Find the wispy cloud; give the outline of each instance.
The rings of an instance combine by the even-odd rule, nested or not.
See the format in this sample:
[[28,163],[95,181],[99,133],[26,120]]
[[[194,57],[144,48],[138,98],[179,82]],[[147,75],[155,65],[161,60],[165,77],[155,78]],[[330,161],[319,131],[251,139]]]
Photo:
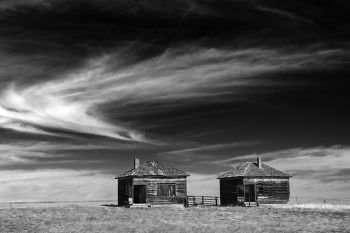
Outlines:
[[289,18],[292,19],[297,19],[310,24],[315,24],[312,20],[306,19],[308,18],[302,17],[297,15],[292,12],[275,8],[273,8],[266,6],[262,6],[256,5],[257,9],[262,11],[271,13],[279,15],[283,17]]
[[[278,159],[277,155],[273,160],[269,162],[271,165],[280,167],[280,168],[293,173],[293,171],[303,170],[314,171],[314,175],[317,176],[317,172],[321,172],[328,171],[332,173],[336,172],[340,169],[348,168],[348,164],[350,163],[350,147],[336,147],[324,148],[309,148],[304,149],[300,148],[293,151],[288,151],[291,152],[290,156],[280,156]],[[296,171],[295,175],[298,175]],[[284,154],[287,155],[287,153]]]
[[[208,158],[214,158],[218,155],[217,154],[218,151],[223,150],[237,148],[242,147],[246,147],[259,144],[261,142],[255,141],[238,141],[240,142],[225,143],[221,144],[207,145],[202,145],[194,147],[178,150],[168,151],[159,153],[159,154],[162,158],[166,158],[170,159],[178,157],[181,157],[182,159],[193,160],[198,160],[200,157],[201,159]],[[217,152],[216,153],[213,154],[213,152]]]
[[[140,132],[127,126],[121,122],[117,123],[109,121],[107,116],[98,109],[101,104],[113,103],[118,108],[137,102],[178,100],[185,99],[187,103],[206,97],[208,101],[220,101],[219,98],[211,98],[229,92],[233,94],[241,92],[241,87],[251,85],[277,85],[280,81],[269,83],[249,78],[259,74],[278,71],[298,69],[308,69],[325,65],[332,65],[327,59],[341,52],[337,50],[326,51],[291,52],[286,50],[250,49],[231,51],[216,49],[188,48],[187,50],[181,49],[171,49],[160,56],[132,65],[123,68],[113,67],[121,58],[121,54],[107,55],[97,59],[91,59],[85,67],[57,79],[33,84],[29,86],[19,86],[14,83],[3,90],[1,94],[2,98],[0,102],[0,127],[29,133],[50,134],[42,128],[62,129],[67,131],[99,135],[121,140],[153,142]],[[334,59],[333,64],[338,63]]]
[[[23,165],[25,166],[30,164],[39,166],[43,166],[47,163],[53,163],[49,160],[53,158],[56,167],[60,165],[57,163],[73,163],[72,157],[75,153],[79,154],[80,151],[95,150],[101,151],[104,150],[112,150],[117,151],[122,150],[137,149],[141,148],[146,149],[145,147],[137,144],[103,143],[104,142],[80,144],[77,142],[68,143],[66,142],[45,142],[25,141],[22,142],[12,142],[4,143],[0,144],[0,167],[4,166]],[[97,162],[99,161],[96,157],[93,161]],[[83,162],[88,163],[88,159],[85,159]],[[44,161],[37,161],[44,159]]]
[[42,158],[48,158],[57,157],[60,155],[56,155],[49,151],[37,150],[31,144],[25,143],[12,143],[14,144],[8,143],[10,144],[0,144],[0,166],[16,165],[21,164],[31,164],[36,163],[36,160]]
[[41,4],[47,3],[50,1],[40,0],[4,0],[0,2],[0,9],[6,9],[17,10],[15,9],[19,6],[24,6],[22,5],[29,6],[35,6]]
[[[2,128],[9,129],[20,132],[34,134],[40,134],[44,135],[59,136],[56,134],[50,133],[40,129],[27,124],[22,122],[16,122],[8,118],[3,117],[1,118],[0,119],[0,124]],[[1,106],[0,108],[0,113],[1,111]]]
[[264,153],[236,156],[233,158],[222,160],[217,160],[216,163],[222,164],[235,163],[243,161],[250,161],[255,160],[257,156],[261,157],[264,161],[272,163],[276,160],[281,160],[285,161],[287,159],[294,159],[299,158],[297,159],[308,157],[315,157],[315,158],[319,157],[323,158],[319,161],[324,161],[324,157],[331,155],[337,157],[349,149],[348,147],[339,145],[328,147],[324,147],[300,148],[294,148],[282,150],[268,152]]

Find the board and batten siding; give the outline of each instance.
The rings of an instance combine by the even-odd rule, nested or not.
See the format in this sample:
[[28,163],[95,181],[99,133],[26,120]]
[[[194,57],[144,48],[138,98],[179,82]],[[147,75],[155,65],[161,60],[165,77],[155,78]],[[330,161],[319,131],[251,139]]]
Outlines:
[[[134,178],[133,181],[133,185],[146,185],[147,189],[146,200],[147,203],[154,204],[173,204],[177,203],[179,204],[183,204],[185,199],[187,195],[187,191],[186,187],[187,185],[187,181],[186,177],[166,178],[155,178],[144,177],[140,178]],[[176,190],[176,196],[168,197],[169,196],[159,197],[157,194],[158,188],[158,184],[175,184]]]
[[258,198],[258,202],[261,204],[267,204],[278,203],[283,204],[288,202],[290,197],[290,195],[289,178],[244,178],[243,183],[244,185],[249,184],[255,184],[256,186],[256,191]]

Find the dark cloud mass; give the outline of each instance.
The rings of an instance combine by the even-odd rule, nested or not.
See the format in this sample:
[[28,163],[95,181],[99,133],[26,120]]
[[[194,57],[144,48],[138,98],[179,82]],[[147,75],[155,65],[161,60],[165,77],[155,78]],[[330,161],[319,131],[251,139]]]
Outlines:
[[[0,201],[23,200],[70,199],[78,198],[91,199],[114,199],[114,191],[106,190],[113,182],[113,176],[129,168],[133,157],[138,156],[143,160],[160,160],[192,173],[193,181],[207,180],[202,185],[217,182],[214,176],[228,168],[235,162],[246,161],[259,155],[272,165],[290,172],[294,177],[292,193],[313,196],[304,188],[313,186],[323,196],[342,197],[345,193],[340,191],[342,184],[346,186],[349,170],[344,164],[349,164],[350,113],[349,109],[350,45],[350,2],[343,0],[334,1],[324,0],[218,0],[178,0],[174,1],[148,0],[1,0],[0,5],[0,175]],[[29,193],[33,186],[40,190],[37,195],[16,193],[16,187],[21,187]],[[64,194],[77,187],[82,191],[75,196]],[[60,177],[68,182],[66,186],[59,182]],[[94,194],[85,194],[84,190],[95,190]],[[331,194],[325,190],[340,190]],[[52,195],[48,194],[47,189],[52,189]],[[206,194],[218,192],[212,189]]]

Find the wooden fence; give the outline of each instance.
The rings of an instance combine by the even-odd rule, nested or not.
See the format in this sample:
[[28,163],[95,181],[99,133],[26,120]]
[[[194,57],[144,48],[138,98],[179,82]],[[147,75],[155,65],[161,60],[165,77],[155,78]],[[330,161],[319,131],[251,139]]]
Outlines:
[[220,204],[220,199],[219,197],[211,196],[187,196],[187,206],[196,206],[200,205],[207,206],[219,206]]

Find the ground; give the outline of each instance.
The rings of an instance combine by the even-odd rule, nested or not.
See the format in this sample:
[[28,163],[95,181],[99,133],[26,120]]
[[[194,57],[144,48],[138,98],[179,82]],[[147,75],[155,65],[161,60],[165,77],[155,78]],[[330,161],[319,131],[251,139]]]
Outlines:
[[178,207],[127,208],[115,207],[105,207],[98,202],[78,203],[44,203],[0,204],[0,232],[14,232],[18,233],[25,232],[41,233],[58,232],[68,233],[73,232],[101,232],[105,233],[114,232],[229,232],[334,232],[350,232],[350,206],[318,205],[301,205],[297,206],[291,205],[248,207],[192,207],[188,208]]

